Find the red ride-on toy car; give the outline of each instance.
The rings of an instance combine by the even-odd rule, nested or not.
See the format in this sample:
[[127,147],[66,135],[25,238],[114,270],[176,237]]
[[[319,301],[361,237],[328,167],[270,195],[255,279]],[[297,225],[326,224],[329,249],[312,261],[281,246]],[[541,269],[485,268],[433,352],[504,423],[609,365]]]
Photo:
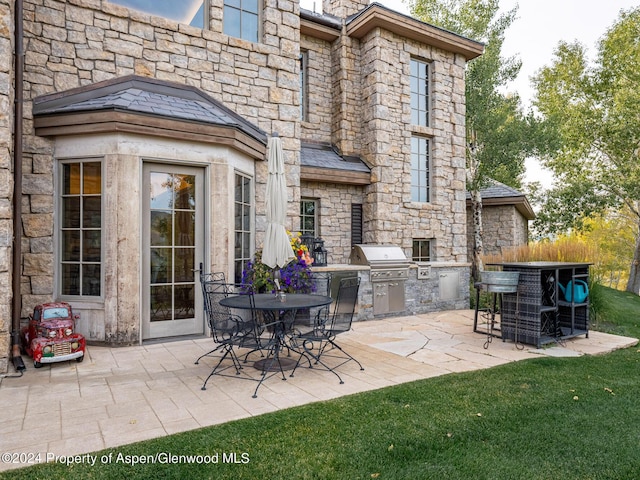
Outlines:
[[80,315],[73,315],[71,306],[65,302],[56,303],[47,303],[36,306],[32,315],[29,316],[29,326],[23,330],[24,347],[28,355],[33,358],[35,368],[40,368],[43,364],[66,361],[74,359],[78,362],[83,362],[86,343],[83,335],[75,332],[75,322]]

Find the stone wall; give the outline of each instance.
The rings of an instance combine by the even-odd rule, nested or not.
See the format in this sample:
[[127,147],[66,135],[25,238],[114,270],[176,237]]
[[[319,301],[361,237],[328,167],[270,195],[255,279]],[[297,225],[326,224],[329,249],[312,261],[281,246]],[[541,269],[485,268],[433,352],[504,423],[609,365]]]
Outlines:
[[13,54],[14,50],[13,33],[14,29],[12,0],[0,0],[0,373],[6,372],[10,350],[10,335],[12,328],[12,269],[13,217],[12,213],[13,191],[13,155],[13,133],[14,73]]
[[[309,52],[309,122],[302,122],[301,139],[333,143],[343,155],[356,155],[364,159],[372,169],[372,185],[362,188],[362,199],[349,200],[346,189],[335,195],[331,185],[328,195],[315,195],[303,188],[303,197],[322,198],[322,208],[329,212],[342,212],[352,203],[364,203],[364,241],[371,243],[389,243],[402,246],[406,253],[410,251],[412,237],[433,239],[434,256],[438,261],[467,262],[464,144],[465,99],[464,86],[465,58],[409,40],[377,28],[360,41],[344,36],[332,43],[302,36],[302,48]],[[409,69],[412,56],[432,63],[432,123],[430,127],[410,126],[410,98]],[[427,203],[411,203],[410,151],[412,134],[427,137],[431,144],[431,201]],[[344,235],[350,228],[349,218],[336,217],[333,213],[328,217],[320,216],[320,231],[330,253],[330,260],[338,263],[347,262],[349,249]],[[332,86],[329,97],[326,87],[330,80]],[[327,110],[328,99],[332,99],[331,111]],[[332,73],[330,79],[326,72],[330,64]],[[332,128],[327,130],[328,120]]]
[[[464,91],[464,58],[439,49],[403,39],[381,29],[375,29],[362,39],[360,49],[362,57],[360,87],[362,94],[362,157],[372,168],[372,183],[366,190],[366,200],[364,210],[364,234],[366,242],[396,244],[410,251],[412,238],[434,238],[434,256],[437,261],[467,262],[466,236],[464,137],[465,96]],[[414,57],[431,62],[432,123],[430,127],[410,126],[410,92],[409,77],[410,61]],[[410,157],[412,135],[418,135],[429,139],[431,146],[431,200],[426,203],[411,202],[411,174]],[[343,138],[357,137],[358,131],[342,133]]]
[[[528,222],[526,218],[520,214],[516,208],[512,205],[505,205],[501,206],[485,206],[483,209],[483,253],[489,255],[500,255],[505,249],[528,244]],[[471,258],[473,250],[473,237],[469,234],[468,245],[469,258]],[[471,233],[473,229],[471,214],[469,209],[467,227]]]
[[303,182],[301,192],[303,197],[317,199],[319,207],[318,217],[320,225],[317,233],[325,242],[325,246],[328,251],[328,264],[347,263],[351,252],[351,204],[362,204],[364,200],[363,187],[357,186],[334,184],[324,184],[313,182]]
[[405,282],[405,310],[378,315],[374,315],[374,293],[375,285],[371,280],[371,271],[369,266],[341,265],[333,265],[313,268],[314,272],[339,277],[357,276],[360,278],[359,299],[353,321],[364,321],[379,318],[419,314],[439,311],[468,309],[470,303],[469,294],[470,270],[468,264],[452,263],[445,262],[419,266],[414,264],[409,267],[408,278]]
[[[135,74],[195,86],[269,133],[277,131],[283,139],[288,175],[299,179],[299,140],[296,132],[299,119],[299,5],[296,1],[265,0],[263,42],[256,44],[222,34],[222,0],[211,0],[211,29],[203,30],[127,9],[104,0],[48,0],[45,4],[36,0],[25,0],[25,87],[24,236],[23,318],[38,303],[50,299],[54,292],[53,212],[54,204],[53,141],[35,136],[30,101],[35,97],[126,75]],[[256,166],[256,199],[264,199],[267,163],[258,162]],[[290,189],[290,215],[292,223],[298,217],[299,187],[298,181]],[[256,207],[257,245],[261,244],[265,224],[263,203]]]

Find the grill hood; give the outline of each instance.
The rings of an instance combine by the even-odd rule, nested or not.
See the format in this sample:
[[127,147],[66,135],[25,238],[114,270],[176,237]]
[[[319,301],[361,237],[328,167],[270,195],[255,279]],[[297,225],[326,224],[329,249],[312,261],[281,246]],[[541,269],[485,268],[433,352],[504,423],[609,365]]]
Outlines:
[[380,244],[357,244],[352,247],[350,258],[350,263],[356,265],[367,265],[372,266],[395,265],[400,264],[407,265],[410,263],[400,246]]

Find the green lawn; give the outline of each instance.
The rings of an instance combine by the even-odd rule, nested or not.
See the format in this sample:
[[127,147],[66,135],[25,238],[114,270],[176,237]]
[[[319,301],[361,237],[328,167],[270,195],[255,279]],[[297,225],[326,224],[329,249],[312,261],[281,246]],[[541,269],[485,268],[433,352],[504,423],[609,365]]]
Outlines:
[[[268,479],[533,479],[638,479],[640,474],[640,417],[638,405],[640,396],[640,350],[636,347],[601,356],[573,358],[543,358],[519,362],[480,371],[449,375],[350,396],[99,452],[96,466],[48,464],[3,473],[2,478],[21,479],[85,478]],[[640,337],[640,298],[601,287],[593,296],[599,307],[598,324],[610,332]],[[141,460],[156,456],[171,463],[129,465],[133,459]],[[179,455],[208,456],[210,463],[190,463]]]

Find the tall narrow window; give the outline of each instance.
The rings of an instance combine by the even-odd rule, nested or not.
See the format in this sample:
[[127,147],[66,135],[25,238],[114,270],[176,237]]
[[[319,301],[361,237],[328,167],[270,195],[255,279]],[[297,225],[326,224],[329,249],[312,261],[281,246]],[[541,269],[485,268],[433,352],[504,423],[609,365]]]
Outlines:
[[253,205],[252,197],[252,178],[237,173],[235,176],[235,189],[234,212],[235,220],[234,231],[235,235],[234,250],[234,280],[237,284],[241,282],[243,269],[251,258],[251,240],[252,236],[251,225]]
[[424,62],[412,59],[410,66],[411,103],[411,123],[414,125],[425,126],[429,126],[430,122],[429,93],[429,64]]
[[101,189],[102,185],[101,162],[97,161],[66,162],[61,165],[60,232],[60,292],[63,295],[100,297],[102,290],[101,264],[102,260],[102,206]]
[[411,200],[415,202],[430,202],[430,167],[429,140],[423,137],[419,137],[413,136],[411,142]]
[[431,240],[425,239],[413,239],[412,260],[418,262],[427,262],[431,261]]
[[224,0],[223,21],[223,32],[230,36],[254,42],[258,42],[259,30],[259,4],[260,0]]
[[207,28],[206,20],[208,19],[208,0],[192,0],[170,1],[166,0],[162,1],[136,0],[108,0],[112,3],[118,4],[134,10],[138,10],[153,15],[159,16],[196,27],[201,28]]
[[300,54],[300,99],[299,97],[300,105],[300,118],[303,122],[308,120],[308,73],[307,69],[308,61],[308,52],[305,51]]
[[314,238],[318,236],[317,225],[317,200],[309,199],[302,199],[300,203],[300,234],[307,234],[313,236]]

